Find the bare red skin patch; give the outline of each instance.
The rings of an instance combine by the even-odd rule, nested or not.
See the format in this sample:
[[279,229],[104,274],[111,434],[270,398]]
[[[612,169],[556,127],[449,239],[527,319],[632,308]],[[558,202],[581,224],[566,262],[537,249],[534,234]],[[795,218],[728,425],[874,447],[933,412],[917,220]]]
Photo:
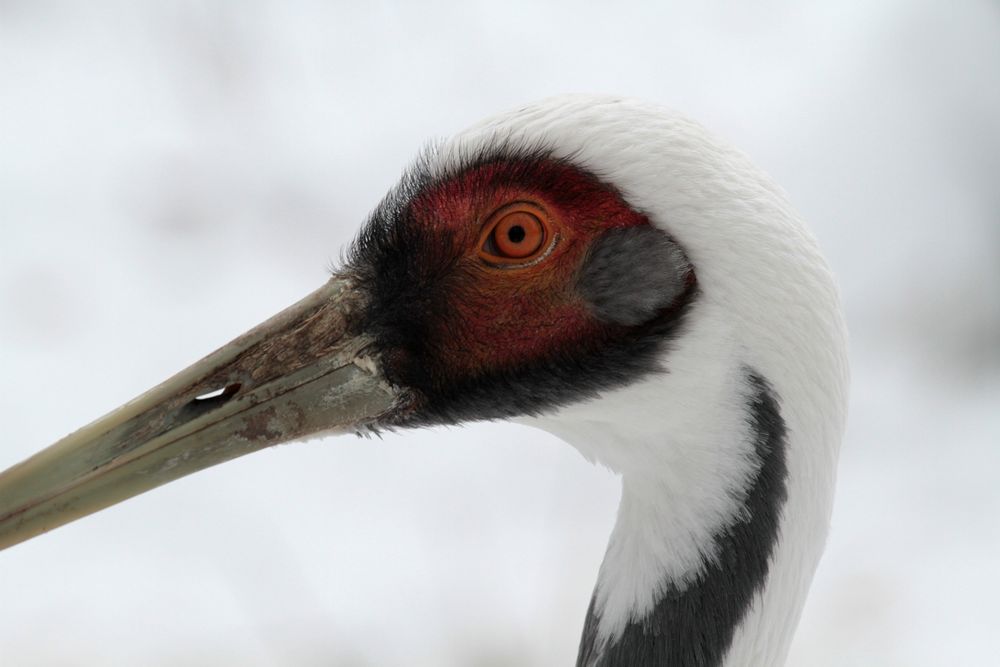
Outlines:
[[[520,368],[544,358],[553,359],[598,347],[622,328],[596,320],[575,288],[576,277],[593,242],[608,230],[650,224],[646,217],[629,207],[617,192],[585,173],[555,160],[532,165],[530,179],[519,179],[509,161],[477,166],[423,191],[408,204],[413,221],[431,234],[453,244],[451,250],[456,260],[444,284],[447,304],[434,318],[430,339],[441,345],[435,355],[445,376],[471,376]],[[497,209],[515,202],[532,202],[548,213],[553,235],[551,251],[527,266],[498,266],[485,262],[480,252],[486,222]]]

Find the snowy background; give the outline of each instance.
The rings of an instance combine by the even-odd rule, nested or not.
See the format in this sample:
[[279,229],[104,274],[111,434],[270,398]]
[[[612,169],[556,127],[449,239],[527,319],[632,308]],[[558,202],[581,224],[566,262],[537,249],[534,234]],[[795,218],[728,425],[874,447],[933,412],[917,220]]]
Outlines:
[[[809,7],[798,1],[684,6],[659,2],[604,10],[578,3],[45,2],[2,0],[0,18],[0,468],[14,463],[153,385],[319,285],[365,215],[420,146],[499,110],[562,91],[616,92],[655,100],[684,110],[745,150],[784,186],[818,235],[842,284],[852,335],[854,390],[832,534],[789,661],[801,667],[863,665],[910,667],[995,664],[1000,644],[1000,254],[1000,6],[990,0],[842,2]],[[362,441],[344,437],[282,447],[210,469],[0,554],[0,662],[4,665],[269,665],[541,667],[572,664],[587,603],[616,509],[618,482],[550,436],[514,426],[477,425]]]

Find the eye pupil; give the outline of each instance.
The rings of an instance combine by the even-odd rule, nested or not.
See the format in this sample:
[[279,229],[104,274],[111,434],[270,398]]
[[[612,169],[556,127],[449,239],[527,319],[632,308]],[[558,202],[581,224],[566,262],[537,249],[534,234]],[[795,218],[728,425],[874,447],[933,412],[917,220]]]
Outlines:
[[522,226],[518,225],[510,228],[507,235],[510,241],[516,244],[521,243],[525,238],[527,234],[525,230]]

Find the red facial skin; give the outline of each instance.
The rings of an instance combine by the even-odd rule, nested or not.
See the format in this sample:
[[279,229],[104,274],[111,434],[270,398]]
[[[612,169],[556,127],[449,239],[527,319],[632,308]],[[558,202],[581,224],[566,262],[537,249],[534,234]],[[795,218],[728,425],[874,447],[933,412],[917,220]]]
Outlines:
[[[432,320],[435,328],[428,339],[441,342],[435,356],[446,375],[467,377],[521,367],[544,358],[552,359],[571,352],[595,348],[623,328],[597,320],[575,288],[576,278],[594,241],[608,230],[650,224],[646,217],[630,208],[614,190],[570,166],[553,161],[533,167],[529,185],[510,183],[518,179],[497,177],[497,171],[510,168],[506,165],[486,165],[469,170],[425,191],[410,203],[413,219],[429,233],[450,236],[456,260],[445,280],[447,302]],[[531,202],[547,214],[548,236],[539,252],[523,260],[490,261],[483,249],[492,213],[515,202]]]

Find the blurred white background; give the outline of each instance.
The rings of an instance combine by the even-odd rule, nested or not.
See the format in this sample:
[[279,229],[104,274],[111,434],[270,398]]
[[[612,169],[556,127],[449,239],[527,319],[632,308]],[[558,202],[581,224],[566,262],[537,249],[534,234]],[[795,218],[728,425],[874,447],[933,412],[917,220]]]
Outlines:
[[[14,463],[146,389],[319,285],[363,218],[423,143],[519,103],[566,91],[623,93],[679,107],[748,152],[784,186],[817,233],[842,284],[853,340],[853,399],[831,538],[793,647],[790,665],[996,665],[1000,547],[1000,6],[990,0],[806,3],[776,0],[749,5],[652,3],[603,8],[578,3],[58,2],[3,0],[0,14],[0,468]],[[277,448],[198,474],[0,554],[0,662],[4,665],[134,665],[543,666],[572,664],[582,622],[617,504],[618,482],[551,436],[509,425],[477,425],[362,441],[344,437]]]

